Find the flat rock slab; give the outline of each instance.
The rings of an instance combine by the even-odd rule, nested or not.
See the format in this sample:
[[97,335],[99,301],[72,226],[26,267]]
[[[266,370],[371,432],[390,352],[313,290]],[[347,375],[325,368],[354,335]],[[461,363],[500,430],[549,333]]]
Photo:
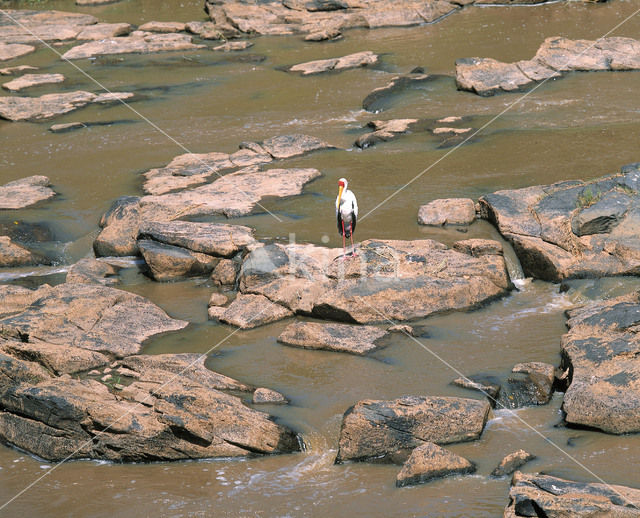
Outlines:
[[[44,347],[39,344],[22,344],[2,338],[0,345],[0,401],[3,411],[0,415],[0,437],[3,441],[48,460],[75,458],[89,458],[123,462],[161,461],[219,457],[238,457],[299,451],[300,443],[297,434],[288,428],[276,424],[268,414],[247,408],[240,398],[220,391],[248,388],[234,380],[210,371],[204,365],[205,355],[182,355],[134,356],[107,370],[129,380],[115,386],[111,374],[104,376],[105,384],[91,378],[80,380],[65,374],[59,376],[51,374],[43,365],[50,367],[52,354],[38,354]],[[86,360],[85,366],[94,366],[91,372],[100,375],[102,367]],[[35,353],[26,360],[29,348]]]
[[56,195],[55,191],[49,187],[50,183],[49,178],[45,176],[36,175],[13,181],[0,186],[0,209],[21,209],[35,204],[41,201],[48,200]]
[[192,50],[204,48],[206,46],[192,43],[192,37],[187,34],[166,34],[148,33],[141,31],[135,31],[129,36],[93,41],[76,46],[66,52],[61,58],[66,59],[79,59],[97,56],[133,53],[154,53],[158,52]]
[[513,477],[509,495],[509,502],[505,508],[504,517],[509,518],[539,516],[569,516],[579,518],[584,518],[596,516],[614,516],[635,517],[640,515],[640,490],[624,486],[595,483],[577,482],[541,474],[528,474],[516,472]]
[[257,242],[253,236],[254,230],[247,226],[212,223],[200,223],[181,221],[159,222],[148,221],[140,225],[138,239],[151,239],[159,242],[218,257],[231,257],[240,251]]
[[449,224],[456,225],[467,225],[471,223],[475,220],[475,204],[473,200],[466,198],[453,198],[449,199],[444,199],[434,200],[425,205],[420,206],[418,214],[418,223],[425,225],[429,225],[440,226]]
[[597,41],[579,40],[571,40],[560,37],[546,38],[533,59],[511,63],[503,63],[490,58],[464,58],[456,61],[456,82],[459,89],[470,91],[483,96],[488,96],[500,92],[522,91],[544,80],[561,77],[564,73],[572,71],[601,71],[636,70],[640,69],[640,41],[629,38],[619,37],[603,38]]
[[568,368],[570,373],[570,384],[565,393],[563,404],[567,423],[595,428],[611,434],[635,433],[640,431],[640,369],[638,333],[640,329],[640,298],[634,295],[588,305],[568,312],[569,331],[562,339],[563,370]]
[[319,60],[312,61],[291,66],[288,70],[290,72],[298,72],[304,76],[332,71],[336,71],[367,66],[374,65],[378,62],[378,55],[370,51],[366,51],[348,55],[342,57]]
[[75,110],[94,102],[97,103],[114,102],[120,99],[133,97],[132,93],[107,94],[99,95],[82,91],[49,94],[38,97],[20,97],[16,96],[6,97],[0,97],[0,117],[12,121],[33,121],[49,119]]
[[237,217],[251,213],[264,197],[286,197],[300,194],[304,185],[322,175],[317,169],[270,169],[262,172],[254,168],[247,168],[237,172],[226,175],[209,184],[183,191],[155,196],[146,196],[140,199],[140,207],[141,217],[145,220],[167,220],[192,217],[216,215],[224,215],[228,217]]
[[30,87],[48,84],[62,83],[65,79],[64,75],[60,74],[26,74],[18,78],[3,84],[2,88],[12,92],[16,92]]
[[308,245],[270,245],[258,248],[246,256],[240,275],[240,288],[243,292],[260,294],[296,313],[327,319],[361,324],[418,319],[443,311],[472,308],[509,292],[511,286],[502,254],[476,257],[452,250],[440,243],[431,240],[399,241],[368,240],[360,244],[357,258],[342,258],[342,249],[333,249]]
[[325,324],[309,322],[298,322],[288,325],[278,338],[279,343],[309,349],[321,349],[339,352],[346,352],[358,355],[364,355],[383,346],[379,341],[388,334],[385,330],[374,326],[357,326],[345,324]]
[[640,222],[640,164],[631,164],[623,167],[620,173],[589,182],[579,181],[563,182],[546,186],[537,186],[514,190],[499,191],[482,197],[479,201],[482,216],[495,224],[503,236],[511,242],[527,276],[555,282],[570,278],[598,277],[616,275],[637,275],[640,271],[640,241],[637,230]]
[[11,44],[0,42],[0,61],[4,61],[16,58],[30,53],[35,51],[35,47],[29,45],[14,43],[16,44]]
[[139,30],[147,32],[169,33],[182,32],[186,30],[186,24],[182,22],[166,22],[150,21],[140,26]]
[[349,460],[358,461],[369,461],[404,462],[415,448],[429,442],[444,444],[474,440],[480,437],[490,411],[490,407],[487,401],[449,397],[428,397],[406,396],[399,399],[388,401],[365,400],[359,402],[345,412],[340,433],[339,446],[336,463]]
[[[242,329],[249,329],[267,324],[292,316],[293,312],[283,306],[274,303],[262,295],[239,294],[229,306],[225,308],[219,308],[222,310],[217,317],[222,322],[233,325]],[[215,307],[210,308],[210,310],[214,309]]]
[[31,251],[28,249],[12,241],[10,237],[6,236],[0,236],[0,267],[13,267],[43,264],[50,264],[50,260],[41,255]]
[[[13,314],[0,319],[0,326],[13,330],[31,339],[108,353],[117,356],[125,356],[139,352],[145,340],[157,334],[183,329],[189,323],[170,318],[163,310],[143,297],[98,284],[66,283],[52,287],[45,285],[33,291],[30,298],[21,292],[20,297],[13,297]],[[0,295],[10,288],[0,286]]]
[[128,23],[98,23],[93,25],[88,26],[80,31],[76,38],[78,40],[103,40],[109,38],[113,38],[128,35],[134,28]]
[[433,443],[428,442],[419,446],[414,449],[398,474],[396,480],[396,486],[401,487],[420,484],[427,482],[433,479],[459,474],[467,474],[475,472],[476,468],[472,462],[445,449]]
[[39,69],[33,66],[27,65],[17,65],[19,66],[8,67],[0,69],[0,75],[10,76],[17,75],[27,71],[34,71]]
[[2,29],[0,33],[0,42],[15,43],[38,43],[42,40],[48,42],[73,40],[87,26],[96,24],[98,20],[91,15],[50,10],[33,10],[3,9],[4,13],[0,13],[0,25]]

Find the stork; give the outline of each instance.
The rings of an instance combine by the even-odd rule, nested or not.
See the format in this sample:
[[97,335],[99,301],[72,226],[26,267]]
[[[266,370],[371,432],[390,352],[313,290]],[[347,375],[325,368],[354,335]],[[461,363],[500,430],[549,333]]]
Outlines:
[[351,256],[354,257],[356,256],[353,240],[353,233],[355,230],[358,212],[358,207],[356,198],[352,191],[348,190],[348,181],[344,178],[340,178],[338,183],[339,187],[339,191],[336,201],[336,212],[338,232],[343,236],[343,257],[346,257],[346,238],[349,237],[351,241]]

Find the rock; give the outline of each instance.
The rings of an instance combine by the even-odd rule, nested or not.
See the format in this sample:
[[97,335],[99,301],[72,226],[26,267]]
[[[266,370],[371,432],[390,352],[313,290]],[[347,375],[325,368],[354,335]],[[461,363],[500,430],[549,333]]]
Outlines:
[[133,28],[129,23],[99,23],[88,26],[80,31],[80,32],[76,37],[77,40],[101,40],[129,35]]
[[362,106],[364,110],[377,113],[383,110],[383,106],[389,98],[410,88],[416,84],[421,84],[434,78],[422,72],[413,72],[408,74],[393,77],[387,85],[375,89],[368,94],[362,102]]
[[17,66],[9,67],[0,69],[0,75],[10,76],[19,74],[23,72],[30,71],[38,70],[38,68],[33,66],[27,65],[21,65]]
[[25,342],[0,338],[0,350],[5,353],[24,361],[37,363],[55,375],[68,374],[74,374],[102,367],[108,364],[110,360],[108,356],[100,353],[62,344],[57,344],[36,340]]
[[473,200],[466,198],[454,198],[450,199],[441,199],[435,200],[425,205],[420,206],[418,214],[418,223],[425,225],[431,225],[440,226],[449,224],[458,225],[467,225],[472,223],[475,219],[475,205]]
[[304,76],[332,71],[338,71],[353,68],[375,65],[378,61],[378,55],[370,51],[366,51],[348,55],[338,58],[334,58],[312,61],[291,66],[288,70],[290,72],[299,72]]
[[109,92],[107,93],[103,93],[96,96],[93,102],[99,104],[104,104],[117,103],[131,98],[135,96],[135,94],[128,92]]
[[579,518],[584,518],[596,516],[627,516],[632,517],[638,515],[637,509],[640,505],[640,490],[629,487],[598,483],[576,482],[542,474],[526,474],[517,471],[513,477],[509,495],[509,500],[504,513],[505,518],[514,518],[520,516],[569,516]]
[[119,269],[103,261],[99,261],[93,258],[84,258],[79,261],[70,267],[67,273],[66,280],[67,283],[95,283],[105,285],[110,285],[117,284],[118,280],[114,278],[118,273]]
[[512,372],[526,374],[535,388],[535,397],[538,404],[545,404],[550,401],[552,394],[555,377],[555,366],[541,362],[527,362],[518,364],[513,367]]
[[212,271],[218,259],[208,255],[181,247],[171,245],[148,239],[138,239],[138,247],[150,271],[152,278],[157,281],[166,281],[182,279],[189,277],[207,275]]
[[413,327],[409,325],[405,324],[396,324],[398,325],[393,325],[388,328],[387,329],[388,332],[399,333],[404,334],[410,336],[415,336],[415,331]]
[[48,129],[53,133],[62,133],[78,129],[88,127],[84,123],[80,122],[71,122],[73,123],[54,124]]
[[35,51],[35,47],[30,45],[20,44],[9,44],[0,42],[0,61],[4,61],[16,58],[30,53]]
[[421,484],[433,479],[458,474],[466,474],[475,472],[476,468],[474,464],[466,459],[455,454],[431,442],[427,442],[414,449],[398,474],[396,480],[396,487],[402,487],[412,485]]
[[521,449],[504,457],[498,466],[492,471],[491,476],[496,477],[500,477],[511,474],[519,468],[531,460],[536,459],[535,455],[529,453]]
[[[260,143],[262,149],[264,150],[275,159],[288,159],[318,150],[335,149],[335,147],[315,137],[302,134],[285,135],[272,137]],[[251,144],[244,144],[245,147]]]
[[223,294],[214,292],[211,296],[208,303],[208,307],[215,306],[223,306],[227,304],[228,300],[228,298]]
[[502,384],[500,380],[494,376],[481,374],[477,375],[474,375],[456,378],[452,383],[457,386],[464,388],[478,391],[484,394],[488,399],[492,407],[496,407],[496,402],[502,388]]
[[482,216],[495,224],[503,236],[511,242],[524,270],[525,275],[556,282],[571,278],[597,277],[615,275],[636,275],[640,270],[640,240],[635,229],[640,222],[640,211],[637,207],[640,200],[640,168],[637,163],[624,167],[621,173],[589,182],[576,181],[497,192],[484,196],[479,200]]
[[146,196],[140,199],[141,217],[146,220],[170,220],[179,217],[183,218],[216,215],[224,215],[228,217],[237,217],[251,213],[255,206],[265,197],[284,197],[300,194],[304,185],[322,175],[317,169],[270,169],[266,171],[259,171],[254,168],[248,168],[224,176],[209,184],[183,191],[156,196]]
[[106,380],[116,391],[119,384],[118,396],[114,395],[107,386],[95,380],[76,380],[65,375],[57,378],[47,377],[46,372],[32,370],[38,365],[14,359],[12,364],[0,361],[0,381],[8,366],[12,365],[12,386],[0,391],[0,403],[4,409],[0,416],[0,436],[2,440],[48,460],[71,458],[91,458],[115,461],[143,461],[246,456],[258,454],[287,453],[300,450],[299,438],[293,431],[273,422],[267,414],[250,409],[237,397],[226,394],[212,387],[219,385],[230,386],[219,376],[203,367],[204,355],[160,355],[152,357],[133,357],[127,360],[134,369],[142,366],[140,378],[129,385],[112,383],[112,378]]
[[[49,94],[38,97],[20,97],[16,96],[6,97],[0,97],[0,118],[16,121],[44,120],[73,111],[90,103],[118,99],[112,94],[105,94],[98,96],[92,93],[81,91]],[[114,95],[129,97],[134,94],[125,93]]]
[[478,439],[485,425],[490,409],[489,404],[485,401],[459,398],[406,396],[399,399],[388,401],[363,400],[345,412],[340,433],[339,446],[336,463],[351,460],[362,461],[373,460],[381,462],[404,462],[414,448],[429,442],[433,442],[439,445]]
[[[19,286],[9,285],[0,285],[0,317],[4,317],[21,312],[35,301],[44,295],[47,291],[51,289],[48,285],[43,285],[37,290],[33,290]],[[2,336],[5,336],[7,331],[3,329]],[[16,330],[15,336],[20,336]]]
[[198,223],[182,221],[171,221],[169,222],[144,222],[140,225],[138,239],[151,239],[158,242],[188,249],[192,251],[219,257],[231,257],[256,242],[253,236],[253,229],[245,226],[209,223]]
[[264,388],[259,388],[254,391],[252,402],[254,404],[287,404],[288,402],[284,396],[278,392],[270,389]]
[[292,316],[293,312],[283,306],[274,303],[262,295],[239,294],[218,318],[221,321],[233,325],[242,329],[249,329],[271,323]]
[[468,239],[455,242],[453,245],[454,250],[471,255],[475,257],[480,257],[484,255],[503,255],[503,247],[498,241],[487,239]]
[[572,71],[635,70],[640,69],[640,41],[629,38],[615,37],[600,38],[597,42],[585,40],[571,40],[560,37],[546,38],[533,59],[514,63],[504,63],[488,58],[465,58],[456,61],[456,82],[459,89],[471,91],[480,95],[492,95],[500,91],[516,91],[526,89],[537,83],[548,79],[561,77],[563,73]]
[[220,322],[221,318],[224,314],[227,308],[219,306],[209,306],[208,309],[208,319]]
[[253,46],[253,43],[246,41],[235,41],[233,42],[228,42],[222,45],[217,46],[213,48],[213,50],[227,52],[234,51],[238,51],[245,50]]
[[402,134],[409,132],[411,128],[417,125],[420,121],[417,119],[394,119],[396,120],[378,121],[371,121],[367,125],[375,130],[361,136],[356,140],[355,145],[362,149],[372,146],[379,142],[385,142],[393,139]]
[[234,286],[236,282],[236,277],[238,270],[238,266],[233,260],[227,259],[221,259],[215,267],[211,274],[211,279],[216,285],[223,286]]
[[629,296],[591,304],[568,312],[569,319],[567,323],[569,331],[561,340],[562,370],[569,369],[569,386],[565,393],[562,408],[566,414],[565,419],[568,424],[593,428],[614,434],[635,433],[640,431],[640,362],[637,356],[637,335],[640,323],[640,302],[637,293]]
[[0,186],[0,209],[19,209],[31,206],[41,201],[48,200],[57,194],[48,186],[50,185],[49,178],[45,176],[34,175],[32,176],[13,181]]
[[124,196],[115,200],[110,208],[102,217],[100,223],[102,230],[93,243],[93,248],[96,256],[127,256],[139,254],[137,238],[139,232],[140,218],[139,198],[132,196]]
[[434,135],[450,134],[453,135],[462,135],[470,132],[473,128],[464,128],[442,127],[434,128],[432,131]]
[[329,25],[327,26],[322,26],[315,32],[310,33],[303,39],[306,41],[322,41],[335,40],[339,39],[342,35],[339,25]]
[[3,84],[2,87],[7,90],[12,92],[16,92],[26,88],[47,84],[53,84],[63,82],[66,78],[61,74],[26,74],[18,78]]
[[136,31],[129,36],[114,38],[80,44],[67,51],[61,58],[70,60],[86,58],[103,55],[109,55],[131,53],[151,53],[169,51],[179,51],[200,49],[206,46],[192,43],[192,37],[186,34],[177,34],[169,33],[165,34],[149,33],[141,31]]
[[0,236],[0,267],[13,267],[43,264],[50,264],[50,260],[39,254],[33,252],[15,243],[7,236]]
[[[12,301],[12,314],[2,317],[0,324],[6,330],[26,336],[31,340],[36,340],[86,349],[121,356],[138,353],[146,339],[157,334],[184,328],[189,323],[169,318],[164,311],[141,296],[97,284],[65,283],[54,287],[42,286],[26,297],[24,292],[14,293]],[[0,285],[0,295],[8,288]]]
[[383,346],[380,341],[387,333],[383,329],[372,326],[356,326],[344,324],[325,324],[310,322],[295,322],[286,327],[278,338],[278,342],[288,345],[300,347],[307,349],[322,349],[339,352],[346,352],[358,355],[364,355]]
[[0,16],[0,25],[2,29],[0,36],[0,42],[19,43],[39,43],[40,41],[51,42],[66,41],[74,39],[86,26],[96,24],[98,20],[91,15],[49,10],[30,10],[4,9]]
[[150,21],[140,26],[139,29],[140,31],[149,32],[166,33],[170,33],[181,32],[186,31],[186,24],[182,22],[166,22]]
[[476,258],[449,249],[444,245],[431,240],[401,241],[369,240],[361,243],[356,259],[342,260],[342,249],[332,249],[310,245],[267,245],[251,252],[245,257],[240,276],[240,290],[245,293],[259,293],[299,314],[360,324],[379,322],[402,321],[426,317],[435,313],[457,309],[469,309],[507,293],[511,286],[502,255],[489,255]]
[[75,0],[76,5],[81,6],[95,6],[119,2],[121,0]]

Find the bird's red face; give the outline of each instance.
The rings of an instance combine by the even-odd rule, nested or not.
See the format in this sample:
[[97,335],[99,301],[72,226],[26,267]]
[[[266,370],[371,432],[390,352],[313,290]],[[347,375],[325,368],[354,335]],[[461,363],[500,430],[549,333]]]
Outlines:
[[339,181],[338,183],[340,188],[344,188],[345,187],[345,183],[343,181]]

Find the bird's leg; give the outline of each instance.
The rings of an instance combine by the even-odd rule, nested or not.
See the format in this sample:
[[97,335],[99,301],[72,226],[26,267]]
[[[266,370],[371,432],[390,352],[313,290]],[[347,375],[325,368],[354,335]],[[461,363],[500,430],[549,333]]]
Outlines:
[[350,236],[352,252],[351,255],[352,257],[356,257],[357,255],[355,249],[353,238],[353,234],[352,223],[350,225]]
[[344,222],[342,219],[342,228],[343,246],[343,261],[346,257],[346,240],[345,233]]

